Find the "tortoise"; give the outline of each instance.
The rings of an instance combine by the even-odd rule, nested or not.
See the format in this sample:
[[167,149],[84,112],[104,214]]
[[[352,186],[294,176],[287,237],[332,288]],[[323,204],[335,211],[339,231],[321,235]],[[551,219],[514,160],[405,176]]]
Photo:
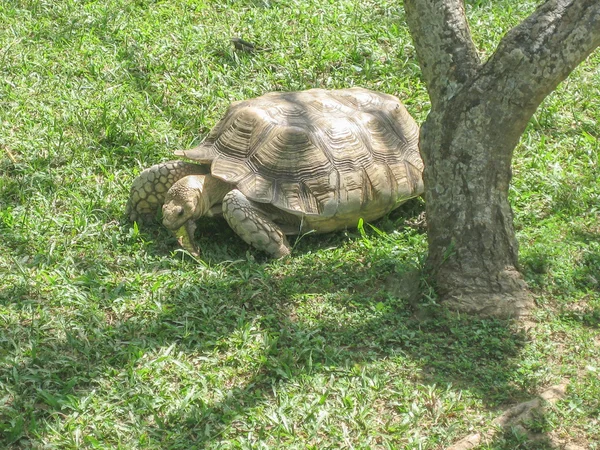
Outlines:
[[198,255],[194,242],[195,221],[201,217],[222,215],[230,226],[244,241],[276,258],[288,255],[291,249],[286,236],[312,231],[323,233],[356,226],[361,218],[365,221],[377,220],[409,199],[421,195],[424,190],[422,176],[423,165],[418,148],[419,127],[395,96],[359,88],[336,90],[314,89],[296,92],[272,92],[256,98],[232,103],[225,114],[199,146],[174,153],[190,161],[170,161],[147,168],[133,182],[126,212],[132,221],[156,214],[162,205],[163,225],[173,231],[184,249]]

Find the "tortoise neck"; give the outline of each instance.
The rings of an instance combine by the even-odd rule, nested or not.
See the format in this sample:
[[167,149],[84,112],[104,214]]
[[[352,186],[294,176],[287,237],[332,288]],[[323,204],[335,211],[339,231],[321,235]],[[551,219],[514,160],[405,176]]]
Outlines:
[[199,190],[200,216],[204,215],[215,205],[221,203],[225,195],[232,189],[231,185],[211,175],[198,176],[202,178],[201,185]]

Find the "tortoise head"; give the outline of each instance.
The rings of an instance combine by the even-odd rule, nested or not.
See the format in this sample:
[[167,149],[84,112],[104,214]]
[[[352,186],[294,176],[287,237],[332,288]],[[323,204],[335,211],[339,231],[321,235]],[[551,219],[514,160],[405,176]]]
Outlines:
[[203,189],[205,176],[201,175],[190,175],[181,179],[172,185],[166,195],[164,204],[162,208],[163,216],[163,225],[167,228],[174,231],[179,229],[188,222],[194,222],[206,212],[205,204],[203,196]]

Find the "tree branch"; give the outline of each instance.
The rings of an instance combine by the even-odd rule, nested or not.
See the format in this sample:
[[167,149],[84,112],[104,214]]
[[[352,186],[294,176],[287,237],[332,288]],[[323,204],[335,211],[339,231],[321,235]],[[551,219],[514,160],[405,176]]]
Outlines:
[[501,41],[496,51],[483,66],[465,89],[465,95],[461,97],[467,105],[482,101],[489,102],[488,111],[496,110],[494,125],[489,132],[502,134],[506,140],[516,143],[534,112],[547,95],[553,91],[592,51],[600,45],[600,0],[548,0],[517,27],[513,28]]
[[524,107],[532,114],[539,104],[562,81],[596,48],[600,45],[600,0],[548,0],[523,22],[508,33],[501,41],[496,52],[492,55],[481,71],[482,78],[491,77],[496,79],[504,85],[512,85],[511,101]]
[[408,23],[429,93],[432,105],[449,98],[472,77],[480,66],[480,60],[472,40],[465,14],[463,0],[405,0],[405,9]]

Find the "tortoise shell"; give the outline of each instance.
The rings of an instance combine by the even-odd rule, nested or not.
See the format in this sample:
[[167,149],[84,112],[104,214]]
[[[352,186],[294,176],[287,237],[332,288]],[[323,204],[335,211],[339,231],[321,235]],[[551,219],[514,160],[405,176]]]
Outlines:
[[339,90],[314,89],[298,92],[274,92],[249,100],[232,103],[223,118],[200,145],[192,149],[175,153],[202,164],[210,164],[212,175],[235,186],[249,199],[259,203],[271,204],[284,211],[312,220],[317,231],[326,231],[362,219],[369,220],[380,217],[407,199],[420,195],[423,191],[422,173],[423,165],[418,149],[419,128],[400,101],[394,96],[358,88]]

